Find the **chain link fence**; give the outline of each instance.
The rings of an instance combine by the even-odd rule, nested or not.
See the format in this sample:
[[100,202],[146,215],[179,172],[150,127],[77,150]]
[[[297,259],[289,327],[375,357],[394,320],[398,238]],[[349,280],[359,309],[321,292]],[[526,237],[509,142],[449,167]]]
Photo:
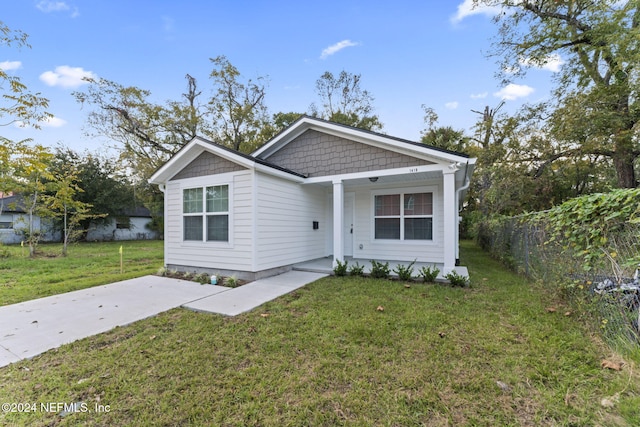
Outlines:
[[640,263],[640,224],[625,223],[616,233],[606,236],[606,243],[593,251],[599,251],[598,261],[586,267],[584,249],[576,248],[568,249],[566,245],[552,238],[549,225],[542,219],[531,220],[531,216],[490,218],[476,223],[475,234],[480,246],[512,270],[550,286],[550,291],[559,291],[570,297],[594,317],[608,342],[622,342],[627,346],[630,342],[635,348],[640,347],[640,279],[634,276]]

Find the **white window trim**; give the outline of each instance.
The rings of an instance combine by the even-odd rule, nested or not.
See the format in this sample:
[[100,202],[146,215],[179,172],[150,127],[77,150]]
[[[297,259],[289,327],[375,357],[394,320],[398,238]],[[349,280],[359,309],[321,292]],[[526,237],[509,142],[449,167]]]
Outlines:
[[[209,177],[199,177],[183,181],[180,186],[180,213],[181,243],[181,247],[199,247],[229,249],[233,248],[234,232],[234,214],[233,181],[232,177],[228,176],[224,181],[211,181]],[[210,241],[206,240],[207,217],[206,206],[206,188],[211,187],[228,185],[228,241]],[[202,207],[202,212],[194,213],[183,213],[183,196],[184,190],[198,188],[202,189],[203,194]],[[202,241],[190,240],[185,240],[184,219],[185,216],[199,216],[203,218]],[[210,213],[219,215],[222,213]]]
[[[371,191],[370,199],[370,238],[372,244],[391,245],[421,246],[428,245],[430,246],[438,244],[438,222],[440,219],[437,214],[438,210],[439,197],[438,192],[438,187],[434,185],[429,186],[396,188],[388,189],[384,189]],[[404,194],[409,194],[412,193],[432,193],[432,240],[404,240],[403,211]],[[402,195],[401,200],[401,213],[400,217],[401,225],[401,239],[375,239],[375,196],[382,195],[394,195],[396,194]]]

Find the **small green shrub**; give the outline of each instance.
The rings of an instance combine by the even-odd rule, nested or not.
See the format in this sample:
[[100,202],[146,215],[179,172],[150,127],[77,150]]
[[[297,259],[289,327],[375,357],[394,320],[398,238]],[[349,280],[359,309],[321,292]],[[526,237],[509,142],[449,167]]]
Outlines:
[[239,285],[238,279],[234,276],[229,276],[231,277],[226,277],[223,282],[225,286],[233,288],[238,287]]
[[397,274],[399,279],[403,281],[410,281],[412,278],[413,272],[414,270],[413,265],[414,265],[416,261],[415,260],[412,262],[407,266],[399,264],[393,271]]
[[363,276],[364,272],[364,266],[359,265],[357,261],[354,266],[353,264],[348,270],[349,270],[349,275],[352,276]]
[[423,266],[419,271],[419,275],[423,278],[424,282],[429,283],[434,283],[440,271],[437,267],[433,266]]
[[451,285],[451,286],[458,287],[465,287],[469,285],[469,279],[466,277],[461,275],[455,271],[451,271],[451,272],[445,275],[444,277],[448,280]]
[[389,263],[387,262],[383,264],[374,260],[371,260],[372,267],[371,268],[371,277],[376,278],[388,278],[390,273]]
[[168,270],[165,266],[158,268],[156,275],[163,277],[167,276],[168,272]]
[[201,284],[205,284],[209,283],[210,279],[210,278],[209,274],[205,273],[200,273],[196,275],[195,275],[193,279],[193,281],[197,282]]
[[343,262],[339,261],[341,260],[336,260],[337,264],[337,265],[333,270],[335,276],[346,276],[348,268],[347,269],[348,263],[347,259]]

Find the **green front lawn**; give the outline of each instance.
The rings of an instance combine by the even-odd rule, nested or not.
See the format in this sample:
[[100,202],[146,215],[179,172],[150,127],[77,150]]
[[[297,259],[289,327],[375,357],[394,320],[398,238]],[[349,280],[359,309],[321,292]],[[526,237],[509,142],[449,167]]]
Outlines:
[[[28,248],[17,245],[0,246],[0,306],[114,282],[155,273],[164,264],[163,241],[146,240],[144,241],[131,241],[96,243],[79,243],[68,246],[68,257],[61,257],[62,244],[43,244],[38,247],[38,255],[34,258],[28,258]],[[123,247],[123,265],[121,270],[119,248]]]
[[[462,250],[462,262],[469,267],[473,287],[462,288],[414,283],[407,287],[398,282],[365,278],[327,277],[244,315],[231,318],[176,309],[147,320],[62,347],[28,361],[0,369],[0,389],[3,402],[41,403],[46,402],[85,402],[87,411],[60,417],[56,412],[0,413],[0,425],[107,425],[338,426],[592,426],[636,425],[640,417],[640,382],[631,361],[620,372],[601,368],[602,359],[618,359],[589,334],[577,316],[551,299],[541,288],[503,269],[473,245],[466,242]],[[608,397],[613,407],[602,407],[601,399]],[[553,304],[555,312],[545,310]]]

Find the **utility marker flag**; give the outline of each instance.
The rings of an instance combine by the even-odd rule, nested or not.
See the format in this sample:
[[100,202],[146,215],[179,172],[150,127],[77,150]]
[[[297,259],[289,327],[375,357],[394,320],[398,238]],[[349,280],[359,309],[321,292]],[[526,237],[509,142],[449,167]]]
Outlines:
[[122,275],[123,271],[123,249],[122,244],[119,249],[120,259],[120,272]]

